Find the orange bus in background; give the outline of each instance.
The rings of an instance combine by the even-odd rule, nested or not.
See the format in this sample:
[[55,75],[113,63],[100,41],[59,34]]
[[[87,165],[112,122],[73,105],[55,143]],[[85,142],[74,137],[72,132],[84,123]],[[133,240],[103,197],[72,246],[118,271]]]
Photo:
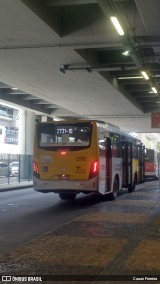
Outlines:
[[152,149],[145,149],[145,180],[155,180],[159,178],[158,167],[158,154],[156,150]]

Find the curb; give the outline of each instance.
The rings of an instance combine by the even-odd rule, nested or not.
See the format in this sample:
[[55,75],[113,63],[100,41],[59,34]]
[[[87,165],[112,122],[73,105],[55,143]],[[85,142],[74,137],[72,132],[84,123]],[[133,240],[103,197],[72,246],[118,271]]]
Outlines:
[[0,185],[0,192],[5,192],[9,191],[22,189],[29,188],[33,187],[33,182],[28,184],[26,183],[27,184],[22,183],[14,184],[15,185],[11,184],[6,184],[3,186],[4,185]]

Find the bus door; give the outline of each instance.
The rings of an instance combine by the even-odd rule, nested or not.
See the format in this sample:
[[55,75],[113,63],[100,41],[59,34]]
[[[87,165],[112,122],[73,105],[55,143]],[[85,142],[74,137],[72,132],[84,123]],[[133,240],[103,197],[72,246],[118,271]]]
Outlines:
[[110,184],[111,178],[110,180],[111,172],[111,139],[107,137],[108,138],[102,139],[104,140],[99,140],[99,163],[100,161],[99,170],[99,192],[102,194],[106,194],[104,193],[110,191]]
[[128,188],[129,185],[132,185],[132,143],[128,141],[123,141],[121,142],[122,156],[122,166],[123,170],[122,171],[122,188]]
[[142,149],[142,158],[143,156],[142,169],[143,173],[142,174],[143,184],[145,181],[145,147],[143,144]]
[[145,156],[144,158],[145,154],[145,149],[143,145],[142,144],[142,143],[138,145],[138,156],[139,166],[138,179],[138,183],[143,183],[144,181],[144,162]]
[[110,191],[111,189],[112,172],[112,157],[111,142],[111,138],[107,137],[106,138],[106,146],[105,144],[106,148],[106,192]]

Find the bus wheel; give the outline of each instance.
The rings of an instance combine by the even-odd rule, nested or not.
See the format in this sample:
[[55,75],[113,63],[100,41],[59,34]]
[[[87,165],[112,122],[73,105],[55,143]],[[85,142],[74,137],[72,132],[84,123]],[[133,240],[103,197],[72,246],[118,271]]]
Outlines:
[[118,194],[118,188],[119,190],[118,185],[118,183],[116,179],[115,178],[113,185],[113,190],[110,195],[110,199],[113,200],[115,200]]
[[74,200],[76,196],[76,194],[74,193],[59,193],[59,197],[63,200]]

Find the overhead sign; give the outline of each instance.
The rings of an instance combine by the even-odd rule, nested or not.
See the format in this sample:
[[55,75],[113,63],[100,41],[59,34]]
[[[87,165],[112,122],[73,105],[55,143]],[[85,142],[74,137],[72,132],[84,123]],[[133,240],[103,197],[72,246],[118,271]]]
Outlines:
[[160,113],[152,113],[151,116],[151,128],[160,128]]

